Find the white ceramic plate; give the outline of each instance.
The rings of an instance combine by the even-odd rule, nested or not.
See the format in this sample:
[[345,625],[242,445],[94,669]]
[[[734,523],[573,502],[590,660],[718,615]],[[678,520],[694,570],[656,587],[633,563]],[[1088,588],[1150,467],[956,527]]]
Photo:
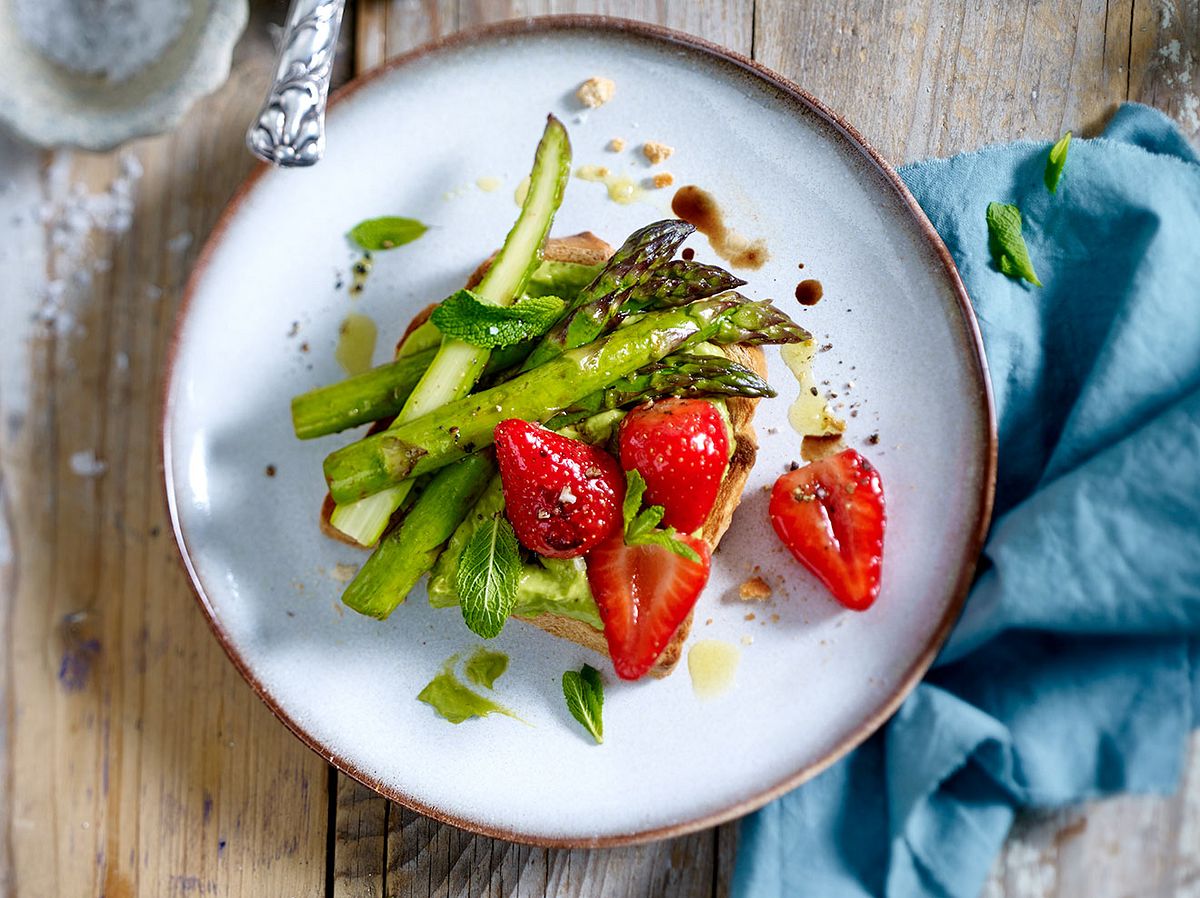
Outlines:
[[[591,18],[516,23],[459,37],[401,60],[344,91],[328,117],[328,156],[311,171],[259,170],[230,205],[198,263],[180,319],[165,405],[164,453],[167,490],[176,536],[201,603],[230,656],[276,713],[314,749],[376,790],[428,814],[488,834],[552,844],[611,844],[687,831],[744,813],[831,763],[881,724],[928,665],[958,610],[988,516],[994,460],[990,399],[974,321],[946,251],[895,176],[844,124],[776,76],[696,40],[653,29]],[[847,438],[878,464],[890,513],[882,596],[867,614],[844,612],[779,545],[766,518],[766,491],[800,449],[785,413],[798,388],[772,349],[769,376],[782,395],[761,404],[756,423],[763,448],[697,611],[692,638],[721,639],[742,648],[735,684],[716,700],[695,697],[685,663],[667,680],[625,684],[608,675],[604,745],[594,746],[566,711],[559,684],[562,671],[605,660],[516,621],[493,643],[513,659],[496,695],[527,722],[495,717],[452,726],[415,698],[450,655],[479,645],[455,610],[432,611],[419,591],[385,623],[342,612],[334,567],[362,556],[318,533],[322,457],[345,437],[300,443],[291,436],[288,400],[295,393],[340,378],[333,351],[340,320],[351,310],[373,315],[381,331],[377,362],[417,309],[452,292],[503,237],[515,216],[513,190],[526,171],[547,111],[558,114],[570,129],[576,162],[650,175],[636,147],[650,138],[677,148],[663,168],[716,194],[733,226],[749,237],[766,236],[771,257],[744,292],[774,297],[833,350],[819,354],[815,373],[857,406]],[[670,189],[627,207],[609,201],[602,185],[573,179],[554,227],[559,235],[590,228],[616,245],[633,229],[668,214]],[[423,239],[378,258],[365,293],[356,300],[334,285],[351,260],[343,235],[357,220],[383,214],[413,215],[435,226]],[[596,73],[615,79],[615,100],[581,114],[573,88]],[[767,603],[744,604],[736,591],[757,565],[775,592]],[[822,280],[826,298],[806,311],[790,298],[800,275]],[[473,185],[481,177],[502,177],[503,188],[489,193]],[[630,143],[622,155],[604,151],[616,135]],[[699,259],[714,258],[702,239],[691,240]]]

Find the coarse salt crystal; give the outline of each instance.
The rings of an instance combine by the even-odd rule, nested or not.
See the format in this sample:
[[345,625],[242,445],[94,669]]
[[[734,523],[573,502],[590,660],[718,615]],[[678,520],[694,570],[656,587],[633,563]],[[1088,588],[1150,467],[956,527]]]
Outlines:
[[96,457],[94,450],[89,449],[76,452],[71,455],[69,461],[70,467],[73,473],[82,477],[98,477],[107,471],[107,464]]

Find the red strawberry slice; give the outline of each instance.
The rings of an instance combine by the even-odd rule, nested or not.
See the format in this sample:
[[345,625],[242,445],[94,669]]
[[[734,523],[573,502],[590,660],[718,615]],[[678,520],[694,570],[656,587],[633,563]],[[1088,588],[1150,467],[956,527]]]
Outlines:
[[769,505],[769,514],[776,533],[794,556],[820,580],[840,603],[852,610],[866,610],[879,594],[886,514],[882,484],[877,470],[853,448],[813,463],[781,476],[775,483]]
[[662,524],[688,534],[704,524],[715,502],[728,461],[729,437],[723,417],[712,403],[698,399],[670,398],[645,404],[632,410],[622,422],[619,435],[619,450],[622,466],[627,470],[636,469],[646,482],[646,505],[661,505],[665,510]]
[[563,558],[582,556],[620,523],[624,496],[624,477],[615,459],[602,450],[519,419],[507,419],[494,428],[494,439],[505,499],[506,513],[520,542],[528,548],[545,556]]
[[600,612],[609,649],[616,673],[623,679],[636,680],[650,670],[677,629],[695,604],[709,577],[711,555],[707,543],[695,537],[679,536],[701,557],[699,564],[656,544],[626,545],[622,531],[618,529],[594,548],[586,558],[589,585]]

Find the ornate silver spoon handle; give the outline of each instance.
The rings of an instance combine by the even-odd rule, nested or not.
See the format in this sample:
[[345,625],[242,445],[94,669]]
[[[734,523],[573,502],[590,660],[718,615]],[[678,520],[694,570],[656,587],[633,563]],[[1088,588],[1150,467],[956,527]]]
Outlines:
[[285,167],[311,166],[320,160],[324,150],[324,117],[333,61],[345,0],[293,0],[282,36],[275,77],[261,111],[247,132],[247,146],[258,158]]

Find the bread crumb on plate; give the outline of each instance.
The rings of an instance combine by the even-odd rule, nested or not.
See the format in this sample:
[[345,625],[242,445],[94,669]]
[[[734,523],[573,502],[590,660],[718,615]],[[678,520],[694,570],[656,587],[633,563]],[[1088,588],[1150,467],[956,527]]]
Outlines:
[[626,145],[626,141],[622,138],[618,137],[614,137],[607,143],[607,150],[615,153],[623,151]]
[[589,108],[596,108],[608,102],[615,93],[615,83],[611,79],[600,77],[592,77],[581,84],[576,92],[576,96],[582,105]]
[[642,151],[647,160],[653,165],[664,161],[672,155],[674,151],[673,147],[657,141],[646,141],[642,147]]
[[674,176],[667,172],[661,172],[654,175],[652,179],[653,187],[659,189],[671,186],[674,182]]
[[772,593],[772,589],[768,583],[760,576],[755,576],[748,579],[741,584],[739,588],[739,595],[741,599],[745,601],[754,600],[764,600],[771,597]]
[[331,578],[336,582],[344,584],[353,579],[359,569],[356,565],[339,562],[328,572]]

